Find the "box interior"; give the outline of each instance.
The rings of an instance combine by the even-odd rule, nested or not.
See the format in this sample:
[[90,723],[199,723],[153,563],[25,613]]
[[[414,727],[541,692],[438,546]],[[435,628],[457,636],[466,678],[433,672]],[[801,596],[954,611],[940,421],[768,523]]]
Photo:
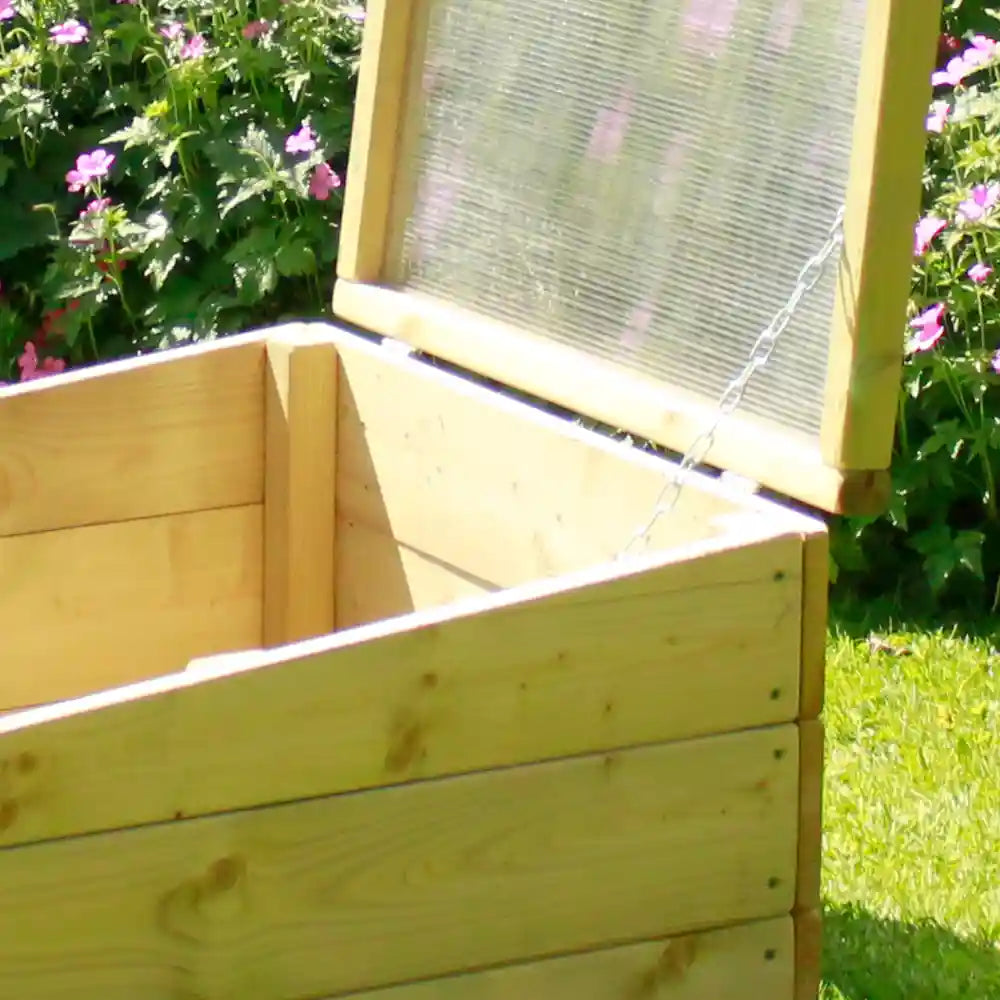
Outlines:
[[[267,451],[265,428],[267,332],[108,366],[10,390],[0,400],[0,624],[9,651],[0,680],[0,711],[60,700],[182,669],[194,657],[264,645]],[[663,460],[333,326],[309,326],[309,336],[334,343],[337,358],[334,504],[334,614],[324,632],[341,630],[604,564],[618,556],[655,506],[671,466]],[[663,550],[745,530],[756,536],[802,522],[778,505],[734,490],[717,480],[692,474],[675,509],[658,521],[649,536],[649,549]]]

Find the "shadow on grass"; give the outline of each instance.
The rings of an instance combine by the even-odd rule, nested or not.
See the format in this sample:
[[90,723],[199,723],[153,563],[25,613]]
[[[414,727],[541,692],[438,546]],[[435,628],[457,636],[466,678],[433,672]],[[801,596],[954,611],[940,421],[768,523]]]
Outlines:
[[959,636],[986,641],[1000,648],[1000,615],[980,615],[933,612],[919,613],[901,610],[899,603],[892,599],[866,600],[835,597],[831,601],[829,619],[830,628],[854,639],[862,639],[873,633],[880,635],[895,633],[932,632],[942,629],[955,632]]
[[836,988],[844,1000],[995,1000],[1000,997],[1000,942],[980,944],[964,940],[934,922],[911,924],[883,920],[858,907],[827,906],[824,911],[823,980]]

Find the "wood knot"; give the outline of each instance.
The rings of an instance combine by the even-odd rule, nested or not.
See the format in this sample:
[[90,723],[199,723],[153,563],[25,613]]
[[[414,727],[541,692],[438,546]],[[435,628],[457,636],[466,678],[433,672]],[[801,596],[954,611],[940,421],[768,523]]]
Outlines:
[[661,985],[675,984],[684,979],[695,960],[698,949],[698,939],[695,935],[673,939],[667,942],[654,968],[650,969],[641,975],[633,988],[626,992],[627,1000],[650,1000],[659,994]]
[[235,887],[245,874],[246,870],[246,864],[244,859],[238,856],[233,856],[220,859],[212,864],[208,870],[207,877],[207,888],[213,889],[217,891],[226,891]]
[[0,831],[4,831],[12,827],[18,818],[19,810],[17,802],[11,799],[6,799],[0,803]]
[[39,762],[37,756],[30,752],[26,751],[19,754],[15,761],[15,766],[18,772],[24,775],[30,774],[37,770]]
[[188,879],[162,896],[157,903],[157,923],[164,934],[176,940],[192,943],[199,943],[207,940],[210,934],[234,920],[239,920],[246,907],[245,892],[233,892],[246,877],[247,865],[244,858],[234,855],[215,860],[201,875]]
[[670,940],[666,945],[659,959],[658,965],[661,981],[675,981],[683,978],[694,962],[698,951],[698,938],[695,934]]
[[403,773],[427,755],[424,745],[424,726],[412,713],[402,712],[395,719],[389,732],[389,743],[384,762],[385,770],[390,773]]

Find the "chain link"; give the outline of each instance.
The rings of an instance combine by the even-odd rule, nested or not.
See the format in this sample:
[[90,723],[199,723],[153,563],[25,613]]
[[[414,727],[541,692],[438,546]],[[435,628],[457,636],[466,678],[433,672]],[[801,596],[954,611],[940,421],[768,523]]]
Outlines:
[[691,470],[703,463],[713,445],[716,433],[723,420],[737,409],[753,376],[768,363],[779,339],[793,318],[801,302],[817,284],[825,272],[827,263],[843,244],[843,225],[845,210],[842,206],[829,230],[823,246],[804,266],[798,276],[792,294],[754,343],[745,366],[736,377],[731,380],[721,395],[711,424],[691,444],[678,465],[675,473],[665,484],[648,519],[633,535],[620,553],[619,558],[625,556],[636,543],[647,538],[654,525],[675,507]]

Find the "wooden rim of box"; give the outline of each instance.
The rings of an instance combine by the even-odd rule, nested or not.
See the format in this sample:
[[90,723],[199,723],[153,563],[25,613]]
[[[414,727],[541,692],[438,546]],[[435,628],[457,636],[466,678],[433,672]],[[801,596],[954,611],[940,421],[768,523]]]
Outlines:
[[[905,313],[912,262],[912,230],[919,208],[925,118],[940,14],[939,0],[869,0],[860,72],[841,255],[833,316],[821,428],[817,441],[762,420],[734,413],[718,429],[708,461],[812,506],[839,513],[873,513],[887,502],[903,349],[901,325]],[[360,70],[333,307],[337,317],[400,341],[459,366],[605,422],[676,451],[684,451],[710,422],[716,401],[703,398],[400,287],[391,272],[403,222],[394,206],[408,201],[398,195],[412,180],[402,166],[412,134],[415,100],[429,0],[369,0]]]

